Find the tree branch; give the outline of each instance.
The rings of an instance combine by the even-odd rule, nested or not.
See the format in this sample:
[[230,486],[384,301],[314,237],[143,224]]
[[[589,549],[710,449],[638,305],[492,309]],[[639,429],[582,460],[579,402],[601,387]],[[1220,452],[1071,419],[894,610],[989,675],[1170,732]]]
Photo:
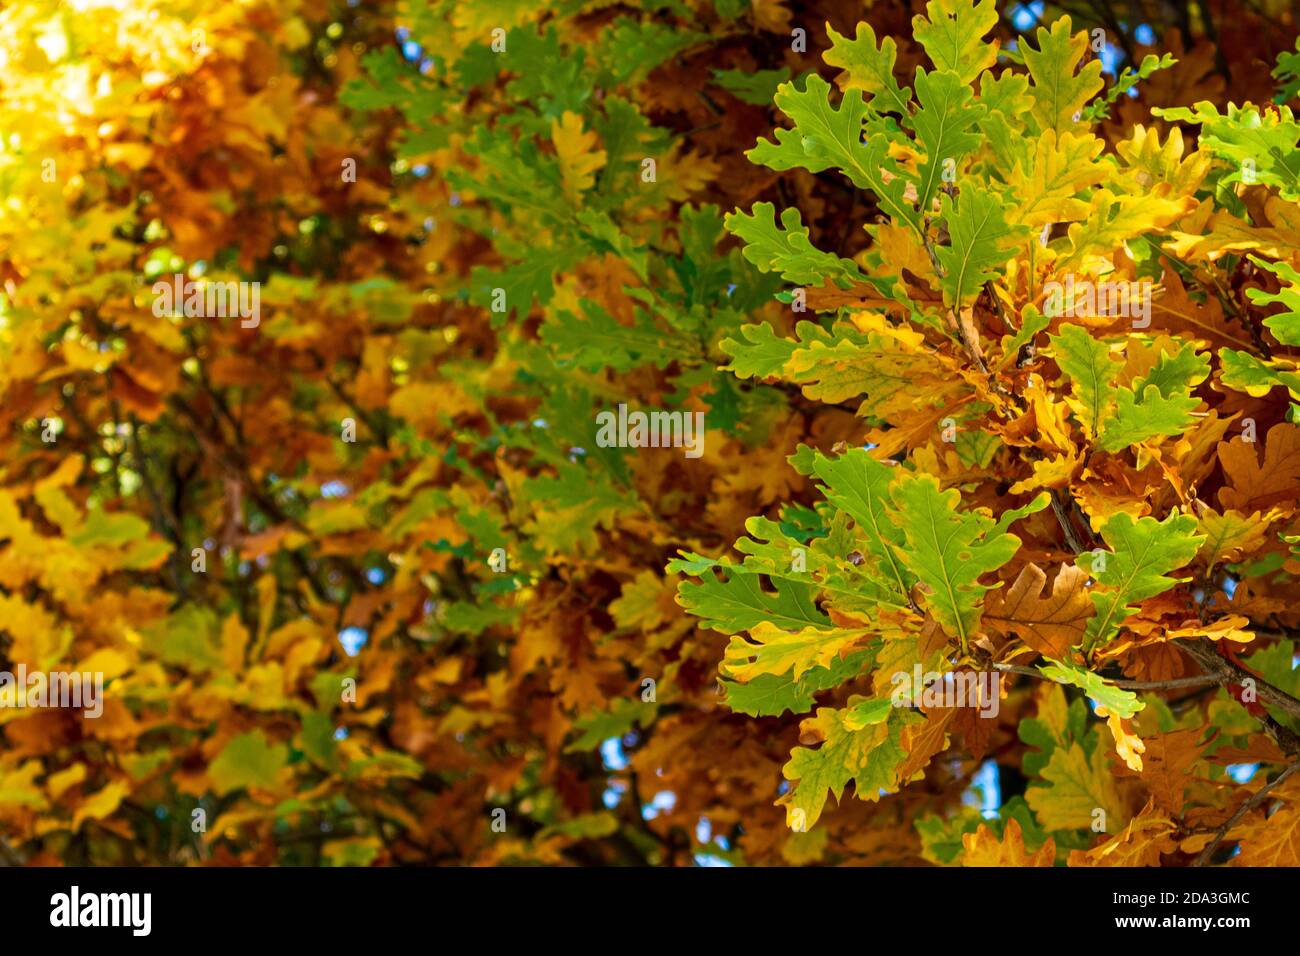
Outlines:
[[1216,832],[1215,838],[1210,842],[1192,865],[1198,867],[1205,866],[1233,826],[1251,810],[1260,805],[1270,793],[1298,770],[1300,770],[1300,760],[1289,765],[1271,782],[1267,784],[1240,806],[1237,810]]
[[[1161,681],[1134,681],[1130,680],[1102,678],[1109,685],[1126,690],[1168,690],[1202,686],[1219,682],[1216,677],[1209,675],[1198,676]],[[991,666],[997,671],[1033,677],[1044,680],[1052,680],[1035,668],[994,662]]]
[[1222,686],[1230,683],[1243,684],[1248,680],[1255,686],[1261,703],[1273,706],[1292,717],[1300,719],[1300,701],[1270,684],[1251,672],[1224,657],[1214,646],[1203,641],[1188,641],[1179,645],[1209,674],[1213,674]]

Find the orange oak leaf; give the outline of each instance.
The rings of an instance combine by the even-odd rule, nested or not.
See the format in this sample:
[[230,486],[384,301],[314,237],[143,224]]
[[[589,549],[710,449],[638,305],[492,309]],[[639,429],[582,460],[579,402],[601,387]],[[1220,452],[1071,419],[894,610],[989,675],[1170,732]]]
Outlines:
[[1014,819],[1007,819],[1002,839],[998,839],[986,824],[981,824],[976,832],[964,834],[962,840],[965,851],[962,858],[963,865],[970,867],[1051,867],[1055,862],[1055,841],[1050,836],[1038,850],[1031,854],[1026,851],[1020,824]]
[[1218,456],[1228,483],[1219,492],[1219,501],[1224,507],[1245,513],[1266,510],[1275,505],[1293,512],[1300,495],[1300,427],[1285,423],[1279,423],[1270,428],[1265,439],[1262,464],[1253,442],[1247,442],[1240,436],[1219,445]]
[[1095,612],[1084,584],[1088,577],[1086,572],[1074,565],[1062,565],[1053,582],[1050,594],[1042,594],[1047,574],[1036,565],[1031,563],[1024,566],[1013,584],[1004,591],[994,592],[983,615],[984,622],[1006,633],[1013,633],[1034,649],[1046,656],[1060,658],[1068,656],[1070,647],[1082,641],[1088,619]]
[[1133,774],[1148,792],[1156,807],[1171,815],[1183,813],[1186,788],[1192,779],[1192,771],[1208,744],[1217,734],[1203,741],[1204,729],[1181,729],[1144,738],[1145,749],[1141,772]]
[[1072,849],[1067,860],[1069,867],[1111,867],[1160,866],[1162,855],[1175,852],[1178,845],[1173,836],[1177,828],[1168,815],[1155,807],[1154,801],[1149,801],[1142,811],[1128,823],[1122,832],[1086,851]]

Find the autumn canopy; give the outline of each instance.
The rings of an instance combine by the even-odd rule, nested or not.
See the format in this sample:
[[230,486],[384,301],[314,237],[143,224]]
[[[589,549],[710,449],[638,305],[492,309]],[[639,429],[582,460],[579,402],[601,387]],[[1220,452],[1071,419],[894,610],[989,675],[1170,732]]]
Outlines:
[[21,0],[0,8],[0,855],[5,864],[1300,866],[1300,104],[1300,29],[1286,0],[1053,4],[960,0],[663,0],[643,3],[434,0]]

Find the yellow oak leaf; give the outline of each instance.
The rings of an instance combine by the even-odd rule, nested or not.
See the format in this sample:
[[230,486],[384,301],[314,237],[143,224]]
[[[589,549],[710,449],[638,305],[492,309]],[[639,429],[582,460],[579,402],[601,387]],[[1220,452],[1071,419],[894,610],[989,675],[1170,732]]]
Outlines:
[[1029,494],[1042,488],[1065,488],[1077,470],[1082,459],[1082,453],[1076,451],[1033,461],[1031,476],[1020,480],[1010,487],[1009,493],[1015,495]]
[[84,673],[97,673],[102,675],[105,681],[118,677],[130,670],[132,666],[132,659],[121,650],[116,648],[101,648],[79,662],[74,670]]
[[46,782],[46,786],[51,798],[57,799],[70,788],[86,778],[87,772],[85,764],[79,763],[71,766],[64,770],[50,775]]
[[1097,715],[1106,718],[1107,724],[1115,743],[1116,751],[1129,769],[1140,772],[1143,768],[1142,754],[1146,749],[1143,741],[1126,727],[1126,722],[1119,715],[1109,712],[1104,706],[1098,705],[1095,709]]
[[1133,195],[1117,195],[1104,187],[1093,194],[1089,214],[1069,227],[1070,253],[1057,263],[1058,270],[1067,271],[1083,262],[1088,255],[1109,255],[1125,241],[1175,222],[1196,205],[1196,200],[1187,196],[1172,197],[1169,186],[1160,186],[1154,190]]
[[1089,204],[1076,197],[1078,193],[1105,180],[1108,174],[1108,167],[1095,161],[1105,146],[1104,141],[1090,133],[1058,132],[1048,128],[1038,139],[1034,156],[1026,157],[1028,169],[1018,160],[1009,180],[1013,195],[1019,199],[1014,216],[1026,226],[1037,228],[1049,223],[1078,221],[1088,214]]
[[1248,643],[1254,640],[1255,634],[1246,628],[1252,624],[1247,617],[1240,615],[1230,615],[1217,621],[1207,624],[1196,624],[1185,627],[1165,630],[1165,639],[1170,640],[1184,638],[1194,639],[1204,638],[1216,641],[1221,640],[1228,640],[1240,643]]
[[751,0],[754,21],[755,25],[770,32],[783,33],[788,33],[792,15],[785,5],[784,0]]
[[963,834],[962,839],[964,850],[961,860],[963,867],[1049,867],[1055,864],[1055,840],[1049,836],[1044,844],[1031,855],[1026,849],[1020,824],[1013,818],[1007,820],[1001,841],[997,838],[987,824],[981,824],[976,832]]
[[580,194],[593,186],[596,171],[605,166],[607,159],[606,151],[597,148],[599,141],[595,131],[583,132],[581,115],[566,110],[558,122],[552,123],[551,134],[559,161],[565,196],[576,205],[580,203]]
[[35,781],[44,771],[41,760],[28,760],[16,768],[7,765],[0,774],[0,811],[5,811],[20,807],[33,809],[39,811],[48,808],[48,802]]
[[75,813],[73,820],[73,830],[79,830],[86,820],[102,820],[113,814],[129,792],[129,786],[119,782],[113,782],[85,800]]
[[238,673],[243,670],[245,663],[245,652],[249,639],[249,633],[237,613],[231,613],[223,623],[221,631],[221,651],[223,662],[232,672]]
[[1070,867],[1111,867],[1160,866],[1161,855],[1176,852],[1178,845],[1173,835],[1177,829],[1175,823],[1162,811],[1156,809],[1153,802],[1148,802],[1145,808],[1131,820],[1122,832],[1089,850],[1072,850],[1067,860]]
[[782,675],[793,670],[792,679],[797,681],[805,671],[814,666],[829,667],[836,657],[850,649],[871,631],[863,629],[840,629],[826,630],[810,627],[794,632],[784,630],[769,622],[761,622],[749,630],[752,642],[739,635],[733,636],[727,647],[721,669],[728,676],[738,681],[747,682],[762,674]]
[[1206,537],[1199,554],[1205,561],[1208,568],[1212,569],[1221,563],[1230,563],[1240,560],[1244,554],[1258,550],[1264,544],[1269,526],[1281,515],[1277,509],[1271,509],[1266,513],[1255,511],[1248,515],[1231,510],[1220,513],[1206,507],[1197,515],[1198,531]]
[[1185,146],[1182,131],[1177,127],[1171,128],[1162,146],[1159,130],[1136,124],[1129,133],[1128,138],[1116,144],[1116,151],[1124,161],[1126,178],[1138,189],[1145,189],[1159,183],[1168,183],[1176,193],[1191,195],[1197,190],[1212,164],[1212,157],[1198,151],[1184,159]]
[[1095,746],[1090,758],[1078,742],[1055,748],[1041,775],[1047,786],[1030,786],[1025,798],[1046,830],[1090,828],[1095,818],[1094,811],[1099,808],[1104,811],[1109,821],[1125,820],[1126,816],[1103,746]]
[[1235,215],[1228,209],[1218,208],[1212,199],[1205,199],[1194,212],[1178,223],[1178,228],[1170,230],[1169,248],[1179,258],[1190,264],[1218,258],[1226,252],[1240,253],[1251,252],[1272,258],[1279,258],[1290,255],[1300,241],[1300,236],[1294,216],[1287,207],[1293,205],[1272,196],[1265,207],[1272,228],[1253,224]]

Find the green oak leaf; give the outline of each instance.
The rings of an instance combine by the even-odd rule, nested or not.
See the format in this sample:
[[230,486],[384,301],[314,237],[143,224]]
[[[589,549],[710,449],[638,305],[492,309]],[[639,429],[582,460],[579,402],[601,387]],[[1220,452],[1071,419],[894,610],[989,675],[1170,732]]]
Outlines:
[[[908,718],[898,708],[891,708],[886,721],[858,724],[862,716],[860,710],[856,721],[851,716],[863,698],[850,697],[846,709],[819,708],[815,717],[805,719],[800,728],[823,738],[818,748],[796,747],[781,772],[793,787],[782,799],[787,811],[787,825],[797,829],[814,827],[823,812],[828,792],[839,801],[847,784],[853,781],[858,799],[874,802],[884,793],[896,792],[898,785],[895,771],[906,755],[900,744],[901,731]],[[850,730],[850,720],[858,728]]]
[[1168,578],[1168,573],[1184,566],[1195,556],[1205,537],[1196,533],[1197,521],[1191,516],[1172,513],[1160,522],[1151,517],[1135,518],[1119,511],[1101,527],[1101,535],[1109,549],[1081,553],[1076,563],[1091,575],[1096,582],[1091,597],[1097,614],[1087,624],[1084,640],[1085,651],[1110,641],[1118,634],[1125,620],[1138,610],[1133,604],[1162,593],[1186,578]]
[[557,358],[567,359],[588,370],[597,371],[607,366],[620,373],[642,365],[664,368],[691,348],[689,340],[659,327],[645,310],[636,309],[634,322],[631,326],[622,324],[600,306],[588,300],[581,303],[582,317],[565,310],[549,316],[539,330],[542,341],[552,348]]
[[1088,331],[1076,325],[1061,325],[1059,334],[1048,336],[1054,350],[1057,364],[1071,381],[1073,388],[1073,397],[1067,400],[1079,419],[1086,437],[1093,439],[1099,435],[1105,419],[1113,413],[1116,391],[1114,383],[1120,364],[1111,354],[1110,348],[1103,342],[1094,338]]
[[1127,719],[1136,715],[1144,706],[1135,693],[1115,686],[1091,670],[1047,657],[1048,666],[1039,665],[1038,670],[1050,679],[1058,683],[1080,687],[1090,699],[1103,706],[1111,713]]
[[1105,811],[1109,829],[1120,826],[1127,818],[1104,747],[1095,744],[1090,751],[1073,741],[1054,750],[1041,772],[1041,783],[1036,782],[1026,789],[1026,799],[1044,829],[1051,831],[1090,827],[1096,818],[1093,812],[1099,808]]
[[917,96],[920,107],[914,118],[918,143],[925,148],[926,158],[918,167],[917,204],[922,211],[929,211],[931,200],[943,179],[945,167],[951,170],[955,178],[956,160],[978,149],[985,137],[977,130],[988,109],[981,104],[972,103],[973,91],[954,74],[949,72],[928,73],[918,68],[915,79]]
[[262,730],[258,729],[231,739],[209,766],[208,774],[217,795],[224,795],[234,790],[255,787],[268,790],[278,789],[281,784],[280,775],[288,760],[288,745],[283,743],[271,745]]
[[827,25],[827,34],[833,46],[822,57],[828,65],[841,67],[848,73],[848,82],[841,84],[846,88],[856,88],[872,95],[868,107],[878,113],[896,113],[905,126],[910,125],[911,107],[911,89],[898,85],[893,73],[897,54],[897,48],[894,38],[884,36],[877,45],[876,35],[871,25],[864,21],[858,23],[856,36],[851,40],[837,33],[833,26]]
[[940,196],[941,217],[946,223],[950,237],[950,245],[937,247],[934,252],[945,272],[940,281],[946,306],[955,310],[969,304],[978,296],[984,284],[998,275],[997,271],[1013,253],[1014,243],[1026,232],[1021,227],[1008,224],[1005,216],[1011,207],[990,190],[969,186],[962,189],[955,202],[947,193]]
[[610,737],[619,737],[638,726],[644,727],[653,722],[657,712],[657,704],[644,702],[638,697],[628,697],[614,701],[608,710],[583,715],[574,721],[574,728],[580,735],[563,749],[565,753],[592,751]]
[[748,71],[735,69],[729,70],[712,70],[713,77],[718,84],[743,102],[753,105],[766,106],[771,103],[777,90],[781,84],[790,80],[791,76],[789,68],[783,67],[779,69]]
[[1139,82],[1148,78],[1157,71],[1170,68],[1178,62],[1171,54],[1166,53],[1160,56],[1149,54],[1145,56],[1137,69],[1125,67],[1103,97],[1094,100],[1083,112],[1083,118],[1090,123],[1109,117],[1109,107],[1122,96],[1129,93]]
[[901,605],[907,605],[910,588],[916,579],[897,554],[906,542],[903,531],[891,518],[888,512],[890,483],[900,475],[899,470],[880,463],[864,449],[852,449],[834,460],[815,452],[813,472],[824,484],[817,486],[827,500],[852,518],[865,539],[868,551],[876,567],[879,579]]
[[952,72],[962,84],[969,84],[984,70],[993,65],[997,57],[998,41],[987,43],[982,39],[998,22],[998,12],[995,0],[980,0],[976,3],[966,0],[929,0],[924,17],[919,15],[912,19],[913,35],[938,70]]
[[1194,421],[1192,411],[1200,404],[1198,399],[1185,395],[1164,396],[1156,385],[1147,385],[1140,394],[1123,386],[1116,390],[1114,412],[1105,422],[1097,446],[1104,451],[1115,452],[1155,437],[1182,435]]
[[1250,301],[1258,305],[1280,304],[1286,307],[1286,311],[1266,317],[1263,321],[1279,342],[1285,345],[1300,345],[1300,273],[1288,264],[1283,262],[1272,263],[1251,254],[1250,261],[1279,277],[1284,283],[1278,293],[1269,293],[1260,289],[1250,288],[1245,291]]
[[1278,106],[1264,109],[1249,103],[1238,106],[1229,102],[1226,114],[1219,114],[1217,106],[1207,101],[1198,101],[1193,108],[1153,108],[1153,113],[1169,121],[1180,121],[1201,125],[1199,147],[1227,162],[1231,170],[1220,182],[1224,183],[1261,184],[1277,188],[1282,198],[1292,202],[1300,200],[1300,128],[1289,106]]
[[796,680],[789,674],[781,675],[761,674],[744,683],[726,680],[721,681],[727,704],[733,711],[751,716],[779,716],[787,711],[797,714],[807,713],[812,707],[817,692],[839,686],[864,670],[871,662],[873,655],[869,650],[860,650],[835,659],[829,667],[811,667]]
[[1220,369],[1220,382],[1225,386],[1257,398],[1266,395],[1276,386],[1286,387],[1294,399],[1300,399],[1300,373],[1290,361],[1285,365],[1278,360],[1266,362],[1248,353],[1228,348],[1219,349]]
[[[919,230],[919,220],[913,207],[904,197],[907,184],[897,163],[886,155],[891,141],[906,142],[896,131],[892,131],[882,120],[870,120],[861,89],[851,88],[844,92],[838,110],[829,101],[830,85],[815,74],[808,74],[802,91],[792,83],[783,84],[776,94],[775,103],[794,123],[794,128],[775,130],[776,143],[762,138],[746,155],[753,161],[781,171],[796,168],[817,172],[833,168],[844,174],[860,189],[870,189],[876,194],[879,205],[896,220]],[[884,172],[892,177],[887,184]]]
[[941,491],[937,478],[923,473],[899,482],[891,488],[892,516],[903,529],[908,547],[899,551],[903,563],[927,588],[924,603],[946,633],[959,638],[963,646],[978,628],[981,615],[981,598],[992,586],[978,584],[978,579],[1010,562],[1021,544],[1020,539],[1004,530],[1014,519],[1047,506],[1048,496],[1044,494],[999,522],[978,511],[959,512],[960,493],[956,488]]
[[793,207],[783,210],[778,227],[775,217],[775,208],[770,202],[755,203],[751,215],[738,210],[725,218],[726,228],[745,242],[744,257],[765,272],[779,272],[784,279],[799,285],[819,285],[827,278],[845,286],[863,279],[862,273],[854,262],[815,248],[809,239],[809,232],[802,222],[799,210]]
[[704,577],[701,583],[683,582],[679,584],[677,602],[702,620],[703,625],[726,634],[734,634],[768,621],[781,629],[798,630],[808,627],[830,630],[833,626],[829,618],[815,606],[813,585],[784,580],[774,594],[763,590],[757,575],[738,573],[730,566],[721,565],[726,580],[720,581],[712,577]]
[[739,338],[724,338],[720,343],[720,349],[733,360],[722,370],[731,371],[739,378],[746,379],[756,377],[765,378],[779,375],[798,347],[798,343],[776,335],[770,324],[765,322],[742,326],[738,331]]
[[1059,132],[1072,128],[1076,122],[1075,117],[1104,85],[1101,78],[1102,64],[1099,58],[1093,58],[1079,67],[1089,50],[1087,33],[1071,34],[1071,19],[1067,16],[1054,21],[1050,29],[1041,26],[1037,32],[1038,49],[1033,48],[1026,40],[1021,43],[1024,60],[1032,81],[1030,91],[1034,103],[1031,114],[1042,132],[1051,129]]

